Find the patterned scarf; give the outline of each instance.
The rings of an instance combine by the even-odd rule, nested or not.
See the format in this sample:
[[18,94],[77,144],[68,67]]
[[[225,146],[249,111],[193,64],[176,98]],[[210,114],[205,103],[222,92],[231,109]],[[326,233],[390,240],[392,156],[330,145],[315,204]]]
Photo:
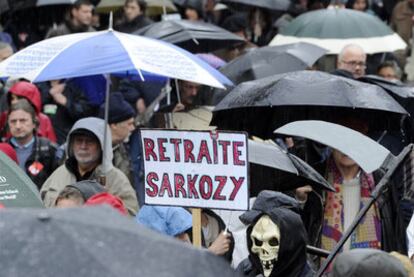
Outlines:
[[[328,192],[326,196],[326,204],[324,210],[324,217],[322,231],[322,238],[321,245],[323,249],[332,250],[337,243],[342,237],[344,221],[342,193],[342,185],[343,179],[332,158],[328,163],[328,182],[332,184],[336,191],[337,192]],[[378,209],[374,203],[350,237],[350,249],[359,248],[372,248],[381,249],[381,228]],[[375,186],[372,174],[367,174],[362,172],[360,176],[361,194],[360,209],[365,205],[370,198],[370,194]]]

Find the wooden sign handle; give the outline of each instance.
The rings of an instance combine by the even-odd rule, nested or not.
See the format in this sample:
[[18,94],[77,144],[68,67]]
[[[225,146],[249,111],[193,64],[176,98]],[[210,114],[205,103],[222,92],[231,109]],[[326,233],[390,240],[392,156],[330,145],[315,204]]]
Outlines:
[[192,223],[193,245],[196,247],[201,248],[202,244],[201,235],[201,209],[199,208],[192,208]]

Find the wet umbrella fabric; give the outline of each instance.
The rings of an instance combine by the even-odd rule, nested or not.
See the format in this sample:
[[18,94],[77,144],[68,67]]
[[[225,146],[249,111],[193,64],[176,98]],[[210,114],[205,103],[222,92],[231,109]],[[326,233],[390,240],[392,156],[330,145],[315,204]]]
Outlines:
[[287,124],[275,130],[275,133],[292,136],[297,136],[309,139],[337,149],[351,158],[367,173],[371,173],[379,168],[383,165],[387,158],[391,157],[390,151],[373,140],[354,130],[340,125],[322,121],[306,120],[304,121],[298,121]]
[[39,192],[36,185],[32,182],[30,178],[20,169],[16,163],[0,151],[0,202],[3,206],[7,207],[28,207],[39,208],[43,207]]
[[282,11],[288,11],[291,6],[291,1],[287,0],[253,0],[255,1],[249,0],[221,0],[221,3],[225,4],[236,5],[246,5],[246,6],[262,8],[266,9]]
[[357,11],[350,9],[342,9],[335,8],[331,9],[323,9],[306,13],[296,18],[284,28],[280,32],[268,45],[280,45],[298,42],[308,42],[328,49],[330,54],[338,54],[345,45],[352,44],[356,44],[362,47],[367,54],[371,54],[385,52],[391,52],[405,49],[407,45],[398,34],[394,32],[383,22],[377,17],[364,12]]
[[360,81],[380,86],[381,87],[388,92],[393,96],[397,96],[403,98],[414,98],[414,88],[412,87],[406,86],[399,82],[393,82],[376,75],[366,75],[358,79],[358,81]]
[[[9,10],[14,11],[20,10],[22,9],[38,7],[44,6],[55,5],[69,5],[73,4],[76,0],[10,0],[6,1],[1,1],[0,3],[0,7],[3,3],[8,3]],[[0,8],[0,12],[2,13],[3,12]]]
[[315,170],[305,162],[296,156],[283,150],[277,145],[273,143],[250,140],[248,142],[248,160],[251,166],[251,179],[252,185],[250,189],[251,196],[256,196],[261,190],[268,189],[279,191],[283,191],[292,190],[305,184],[310,184],[324,190],[333,190],[332,186]]
[[81,208],[40,210],[36,209],[3,209],[0,213],[0,235],[2,239],[2,246],[0,250],[0,263],[2,270],[2,276],[88,276],[92,277],[121,276],[204,276],[238,276],[225,261],[205,251],[197,250],[181,242],[154,232],[121,215],[109,207],[85,207]]
[[238,44],[244,43],[244,41],[241,37],[213,24],[202,22],[198,22],[187,20],[166,20],[149,25],[135,32],[135,34],[143,36],[162,40],[174,44],[187,50],[193,53],[205,53]]
[[241,56],[235,59],[219,70],[236,84],[247,81],[255,80],[279,74],[306,69],[312,67],[315,62],[327,52],[327,50],[315,45],[307,43],[297,43],[279,46],[272,46],[264,47],[252,50]]
[[[214,109],[211,125],[218,126],[219,129],[242,130],[248,131],[250,134],[265,138],[273,137],[273,130],[289,122],[298,120],[313,119],[332,121],[338,115],[343,114],[354,115],[368,120],[372,118],[372,129],[379,129],[391,126],[398,127],[402,116],[407,114],[406,110],[400,105],[385,91],[380,87],[317,71],[297,71],[248,82],[241,83],[228,93],[220,103]],[[377,121],[380,115],[383,120],[381,122]]]
[[171,78],[175,78],[216,87],[222,87],[226,83],[232,83],[226,77],[187,51],[168,43],[144,37],[122,33],[116,31],[108,30],[97,32],[79,33],[55,37],[38,42],[18,52],[0,63],[0,77],[21,77],[34,82],[63,79],[67,78],[119,72],[129,72],[133,74],[137,69],[142,81],[146,73],[155,74]]

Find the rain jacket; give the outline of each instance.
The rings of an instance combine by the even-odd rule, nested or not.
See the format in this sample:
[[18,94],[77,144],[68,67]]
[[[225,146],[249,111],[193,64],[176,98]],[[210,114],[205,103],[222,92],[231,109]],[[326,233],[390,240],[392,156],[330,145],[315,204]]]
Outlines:
[[128,33],[132,33],[140,29],[153,23],[154,22],[143,14],[141,14],[129,22],[124,19],[123,21],[116,25],[114,29],[121,32]]
[[[42,104],[41,97],[40,93],[37,87],[29,82],[21,81],[12,86],[9,91],[9,94],[13,94],[20,97],[24,97],[26,99],[34,106],[39,123],[37,130],[37,135],[41,137],[46,137],[51,141],[56,143],[56,137],[52,123],[49,117],[41,112],[42,108]],[[0,115],[0,129],[2,129],[6,126],[8,114],[7,110]],[[7,138],[11,136],[9,132],[3,135]],[[10,95],[7,95],[9,106],[10,104]]]
[[46,38],[48,38],[65,35],[69,34],[87,32],[92,32],[96,30],[93,27],[89,26],[74,26],[70,20],[65,20],[65,22],[61,24],[54,28],[51,28],[46,35]]
[[262,266],[257,255],[251,252],[252,243],[250,237],[253,227],[262,215],[268,215],[271,219],[280,228],[280,246],[277,260],[270,275],[272,277],[280,276],[281,277],[312,276],[312,272],[307,262],[306,253],[306,246],[307,234],[299,214],[300,208],[298,202],[292,198],[279,192],[265,190],[260,192],[251,210],[246,212],[239,217],[244,224],[249,225],[246,232],[249,254],[248,258],[240,263],[238,270],[248,276],[263,276]]
[[[55,206],[56,199],[61,191],[68,185],[72,184],[83,179],[78,175],[77,163],[72,150],[72,141],[71,134],[76,130],[81,129],[91,131],[99,140],[103,152],[104,122],[101,118],[88,117],[77,121],[69,133],[66,146],[67,159],[64,165],[60,166],[46,181],[42,186],[41,195],[46,207],[51,207]],[[101,162],[89,176],[83,176],[84,179],[95,180],[99,181],[101,175],[106,174],[105,186],[108,192],[120,198],[131,215],[135,215],[139,209],[135,192],[127,178],[121,171],[113,166],[112,161],[112,155],[111,134],[108,126],[107,136],[106,157],[103,157]]]
[[[32,151],[25,163],[25,172],[30,178],[37,186],[40,191],[42,185],[48,177],[52,174],[59,164],[59,160],[57,152],[59,147],[54,143],[45,138],[38,137],[34,137],[34,141]],[[37,166],[38,169],[33,165],[40,164],[40,166]],[[13,147],[15,146],[11,143],[10,143]]]

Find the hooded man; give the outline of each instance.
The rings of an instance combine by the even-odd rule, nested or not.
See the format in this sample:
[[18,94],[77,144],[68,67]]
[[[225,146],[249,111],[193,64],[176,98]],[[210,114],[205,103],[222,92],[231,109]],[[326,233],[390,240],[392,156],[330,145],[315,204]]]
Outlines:
[[272,277],[281,276],[285,277],[306,276],[312,276],[312,272],[307,262],[306,253],[306,245],[307,235],[299,213],[300,208],[298,202],[292,198],[279,192],[265,190],[260,192],[251,210],[246,212],[240,216],[240,220],[245,224],[249,226],[246,231],[249,256],[239,265],[238,270],[243,272],[247,276],[257,276]]
[[55,206],[56,200],[60,192],[67,186],[81,180],[97,180],[104,184],[107,191],[121,199],[131,215],[135,215],[138,209],[138,205],[136,195],[127,177],[118,169],[113,166],[112,159],[111,133],[108,127],[106,141],[106,156],[103,156],[104,144],[104,130],[105,122],[101,119],[92,117],[88,117],[77,121],[74,125],[69,133],[66,145],[67,160],[49,177],[43,185],[41,192],[42,198],[46,207],[50,207]]

